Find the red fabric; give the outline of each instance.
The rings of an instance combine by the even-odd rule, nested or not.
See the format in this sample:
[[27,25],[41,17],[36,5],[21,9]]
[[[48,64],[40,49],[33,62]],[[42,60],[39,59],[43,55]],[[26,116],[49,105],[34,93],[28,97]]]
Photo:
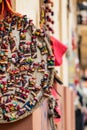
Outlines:
[[62,63],[62,58],[67,49],[67,46],[66,46],[61,42],[55,38],[56,37],[51,36],[52,47],[54,52],[55,60],[55,64],[56,66],[60,66]]

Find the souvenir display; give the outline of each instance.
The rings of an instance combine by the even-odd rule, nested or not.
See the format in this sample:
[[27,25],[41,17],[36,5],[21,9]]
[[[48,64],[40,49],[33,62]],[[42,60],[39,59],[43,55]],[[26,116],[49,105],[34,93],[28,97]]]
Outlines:
[[[21,119],[27,116],[33,112],[39,105],[43,100],[45,98],[50,96],[51,92],[50,90],[52,87],[54,79],[54,70],[55,62],[54,64],[55,59],[50,45],[51,44],[45,31],[41,29],[37,29],[34,25],[32,20],[28,19],[26,15],[22,16],[12,12],[12,11],[8,9],[4,18],[0,20],[0,123],[8,123],[16,121]],[[8,2],[6,1],[7,6],[8,8]],[[4,1],[1,2],[4,3]]]
[[53,26],[54,22],[53,18],[54,14],[53,10],[54,2],[53,4],[52,0],[41,0],[41,12],[40,17],[41,15],[40,19],[41,17],[40,24],[42,28],[43,26],[46,30],[48,32],[53,34],[54,32]]

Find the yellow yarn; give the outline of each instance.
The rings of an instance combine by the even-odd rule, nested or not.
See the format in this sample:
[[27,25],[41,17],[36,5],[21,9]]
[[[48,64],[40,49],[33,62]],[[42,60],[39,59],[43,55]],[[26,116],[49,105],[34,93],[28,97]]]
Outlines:
[[2,3],[2,0],[0,0],[0,3]]

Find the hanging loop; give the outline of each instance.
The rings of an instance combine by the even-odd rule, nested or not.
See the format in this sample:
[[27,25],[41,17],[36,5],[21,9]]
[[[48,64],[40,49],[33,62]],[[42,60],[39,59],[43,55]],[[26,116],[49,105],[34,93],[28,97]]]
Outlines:
[[0,7],[1,11],[0,16],[0,20],[2,20],[7,12],[8,12],[19,17],[23,17],[22,16],[21,14],[16,12],[12,9],[11,2],[10,0],[0,0]]
[[23,16],[19,13],[15,12],[12,8],[10,2],[11,4],[10,0],[8,1],[9,0],[5,0],[8,11],[13,14],[17,16],[21,17]]

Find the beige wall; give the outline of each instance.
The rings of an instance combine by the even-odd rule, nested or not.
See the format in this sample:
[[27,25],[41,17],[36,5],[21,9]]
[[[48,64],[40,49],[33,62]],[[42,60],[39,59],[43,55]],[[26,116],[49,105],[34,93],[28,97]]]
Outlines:
[[54,22],[54,27],[53,25],[54,31],[55,31],[54,36],[59,39],[59,21],[60,23],[59,14],[59,0],[53,0],[54,4],[54,9],[53,7],[54,13],[54,18],[53,16]]
[[[68,34],[67,21],[68,23],[67,14],[67,0],[61,0],[60,3],[61,1],[60,6],[61,6],[60,10],[59,14],[60,12],[60,26],[61,26],[60,30],[60,34],[61,40],[63,43],[64,44],[66,45],[68,42]],[[63,82],[65,86],[68,86],[68,61],[66,57],[64,55],[63,60],[62,69],[61,70]]]
[[31,0],[16,0],[16,11],[20,12],[20,13],[25,15],[26,13],[29,19],[30,18],[34,20],[35,25],[38,25],[39,21],[39,15],[40,17],[39,12],[40,14],[39,7],[39,0],[33,0],[35,1]]

